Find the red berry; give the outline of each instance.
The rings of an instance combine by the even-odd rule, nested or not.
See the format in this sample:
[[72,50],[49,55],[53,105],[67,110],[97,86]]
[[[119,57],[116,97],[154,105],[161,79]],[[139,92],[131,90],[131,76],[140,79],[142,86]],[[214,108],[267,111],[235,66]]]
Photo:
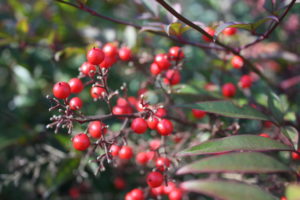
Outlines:
[[68,97],[71,93],[71,89],[68,83],[64,82],[59,82],[55,84],[53,88],[53,94],[56,98],[60,99],[64,99]]
[[84,62],[81,66],[80,68],[80,72],[83,72],[81,73],[87,76],[93,77],[95,75],[96,69],[95,65],[91,64],[87,62]]
[[128,102],[129,102],[131,106],[135,107],[136,106],[138,101],[137,100],[135,97],[131,96],[129,97],[128,98]]
[[206,116],[206,112],[201,110],[196,109],[192,109],[193,116],[198,119],[201,119]]
[[178,61],[183,59],[184,58],[184,54],[181,48],[177,46],[174,46],[170,48],[169,51],[169,57],[173,60]]
[[98,65],[103,61],[105,56],[103,51],[99,48],[95,48],[96,47],[92,48],[92,49],[88,51],[87,55],[87,59],[89,63],[94,65]]
[[129,102],[124,98],[121,98],[121,97],[117,99],[117,106],[122,106],[120,107],[125,106],[130,106]]
[[161,73],[161,69],[159,67],[156,63],[152,63],[150,67],[150,70],[151,74],[155,76]]
[[176,188],[176,184],[174,182],[170,181],[169,181],[167,185],[168,186],[164,185],[164,194],[168,195],[168,194]]
[[144,200],[144,192],[140,189],[133,189],[130,193],[130,194],[132,198],[132,200]]
[[138,134],[142,134],[147,131],[148,125],[147,127],[147,122],[142,118],[136,118],[132,121],[131,126],[131,128],[134,132]]
[[161,186],[153,188],[151,188],[151,194],[154,196],[162,196],[164,193],[164,187],[162,184]]
[[167,71],[164,79],[164,83],[168,85],[174,85],[178,84],[181,80],[181,76],[179,71],[177,70],[172,69]]
[[73,78],[69,81],[69,85],[71,89],[71,93],[79,93],[83,90],[84,86],[82,82],[79,78]]
[[231,63],[234,68],[239,69],[239,68],[243,67],[244,63],[243,59],[239,56],[235,56],[231,59]]
[[136,161],[138,164],[143,165],[147,164],[148,160],[149,162],[148,157],[146,152],[141,152],[137,154],[136,157]]
[[234,84],[230,83],[227,83],[223,85],[222,90],[223,96],[227,97],[231,97],[235,96],[236,92],[236,89]]
[[159,157],[158,159],[157,157],[156,164],[156,168],[161,171],[163,171],[170,166],[171,163],[169,159],[165,157]]
[[300,153],[299,155],[300,151],[298,150],[297,152],[299,153],[293,152],[292,153],[292,159],[295,160],[300,160]]
[[252,84],[252,77],[248,75],[243,75],[241,78],[239,83],[242,88],[250,88]]
[[118,156],[119,154],[119,150],[120,152],[121,147],[116,145],[112,145],[110,148],[110,152],[112,156]]
[[175,188],[169,193],[168,198],[169,196],[169,200],[181,200],[183,195],[183,194],[182,190],[178,188]]
[[162,174],[159,172],[150,172],[147,176],[147,183],[149,187],[154,188],[159,186],[162,185],[164,179]]
[[119,156],[121,159],[125,159],[127,160],[132,158],[133,154],[132,148],[129,146],[122,146],[122,147],[119,152]]
[[287,200],[287,198],[285,197],[281,197],[281,199],[279,200]]
[[105,55],[105,57],[115,57],[117,55],[118,51],[117,47],[113,44],[112,43],[108,43],[104,45],[102,49]]
[[[215,33],[215,30],[209,27],[205,28],[205,31],[210,35],[213,37]],[[211,41],[213,40],[208,37],[204,35],[202,35],[202,39],[207,42],[213,42]]]
[[260,135],[259,133],[259,136],[269,138],[270,137],[269,134],[265,133],[261,133]]
[[264,120],[263,125],[265,128],[269,128],[272,127],[273,123],[270,121],[265,121]]
[[237,31],[237,29],[233,27],[228,27],[223,30],[223,34],[229,36],[235,35]]
[[76,187],[71,187],[73,188],[70,188],[68,192],[71,198],[74,199],[78,199],[80,196],[80,189]]
[[164,119],[160,121],[159,122],[157,125],[157,130],[159,134],[165,136],[171,134],[173,131],[173,126],[172,122],[166,119]]
[[130,192],[125,195],[125,200],[133,200],[133,199]]
[[167,112],[165,108],[158,108],[155,113],[156,116],[160,118],[162,118],[166,116],[167,114]]
[[160,69],[160,70],[164,70],[168,69],[171,65],[170,60],[169,62],[167,54],[158,54],[156,55],[154,60],[156,64],[157,64]]
[[97,99],[101,98],[106,95],[106,90],[104,88],[100,87],[93,86],[91,89],[90,93],[93,99]]
[[111,67],[117,60],[116,61],[116,57],[112,57],[106,56],[103,61],[99,64],[100,68],[105,68],[107,69]]
[[149,142],[150,149],[154,151],[158,149],[160,147],[161,143],[162,142],[158,139],[154,139]]
[[130,60],[132,58],[132,54],[130,49],[127,47],[121,47],[123,48],[119,49],[119,56],[121,60],[126,61]]
[[74,97],[69,101],[69,105],[72,110],[77,110],[81,109],[83,104],[82,100],[78,97]]
[[156,155],[156,152],[154,151],[148,151],[146,152],[147,154],[148,160],[150,161],[154,159],[155,159]]
[[80,134],[75,135],[72,140],[73,144],[73,146],[76,150],[83,151],[87,149],[90,145],[90,141],[87,135],[83,133],[78,133]]
[[155,130],[159,121],[156,117],[149,117],[147,120],[147,124],[150,129]]
[[121,190],[125,188],[126,184],[123,178],[119,177],[118,177],[114,179],[114,185],[116,189]]
[[90,137],[96,138],[100,138],[103,133],[104,135],[107,131],[106,125],[100,121],[92,121],[94,122],[90,122],[88,126],[88,133],[92,136]]

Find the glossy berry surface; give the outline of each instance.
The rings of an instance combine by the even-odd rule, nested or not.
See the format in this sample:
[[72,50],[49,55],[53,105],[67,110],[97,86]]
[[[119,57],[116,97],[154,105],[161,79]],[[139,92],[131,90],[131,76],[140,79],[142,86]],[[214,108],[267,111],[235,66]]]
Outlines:
[[79,70],[80,70],[81,73],[87,76],[92,77],[95,75],[96,69],[95,65],[91,64],[87,62],[84,62],[81,66]]
[[133,200],[144,200],[144,192],[140,189],[133,189],[130,193],[130,195],[132,199]]
[[87,149],[90,145],[90,141],[87,135],[83,133],[78,133],[80,134],[75,135],[72,140],[73,146],[76,150],[83,151]]
[[68,97],[71,93],[71,89],[68,83],[64,82],[59,82],[55,84],[53,88],[53,94],[56,98],[60,99],[64,99]]
[[161,171],[163,171],[170,166],[171,162],[168,158],[164,157],[161,157],[157,158],[157,159],[155,163],[157,169]]
[[167,185],[168,186],[164,185],[163,190],[164,188],[164,194],[168,195],[168,194],[176,188],[176,184],[174,182],[170,181],[169,181]]
[[102,134],[103,136],[107,131],[106,125],[100,121],[92,121],[94,122],[90,122],[88,126],[88,133],[89,133],[91,137],[96,138],[100,138]]
[[112,43],[108,43],[104,45],[102,49],[102,50],[105,55],[105,57],[115,57],[118,53],[118,48]]
[[[213,37],[215,33],[215,30],[209,27],[206,27],[205,30],[207,33]],[[202,39],[207,42],[213,42],[211,41],[213,40],[208,37],[204,35],[202,35]]]
[[292,159],[295,160],[300,160],[300,151],[298,150],[297,152],[299,153],[293,152],[292,153]]
[[195,118],[200,119],[204,118],[206,116],[206,112],[198,109],[192,109],[192,113]]
[[100,68],[104,68],[108,69],[108,68],[112,67],[113,64],[117,61],[115,57],[112,57],[106,56],[104,59],[99,65]]
[[119,177],[115,178],[113,182],[116,189],[121,190],[125,188],[126,184],[125,180],[123,179],[124,178]]
[[149,187],[154,188],[162,185],[164,179],[162,174],[159,172],[150,172],[147,176],[147,183]]
[[69,105],[72,110],[78,110],[82,108],[83,104],[82,100],[78,97],[73,97],[71,100],[70,98]]
[[179,61],[183,59],[184,58],[184,54],[181,48],[177,46],[174,46],[170,48],[168,54],[169,52],[169,58],[170,56],[171,60]]
[[150,141],[149,144],[151,150],[157,150],[161,145],[161,141],[158,139],[154,139]]
[[183,193],[181,189],[177,188],[174,188],[169,194],[168,196],[169,200],[182,200]]
[[101,98],[106,94],[106,90],[104,88],[100,87],[97,87],[95,86],[91,88],[90,92],[91,96],[93,99],[97,99]]
[[270,138],[269,134],[265,133],[261,133],[261,134],[258,135],[262,137]]
[[236,88],[234,84],[230,83],[225,83],[227,84],[224,84],[222,88],[222,92],[224,97],[231,97],[235,96],[236,92]]
[[131,126],[131,128],[134,132],[138,134],[142,134],[147,131],[148,126],[146,120],[142,118],[136,118],[132,121]]
[[243,59],[239,56],[235,56],[231,59],[231,63],[233,67],[233,68],[240,69],[242,66],[243,68],[244,63]]
[[171,134],[173,131],[173,124],[170,120],[164,119],[160,121],[159,122],[157,125],[157,132],[161,135],[165,136]]
[[149,160],[148,157],[147,153],[145,152],[139,152],[136,156],[136,162],[141,165],[143,165],[147,164],[148,160]]
[[164,108],[158,108],[155,113],[156,116],[160,118],[162,118],[166,116],[167,114],[167,110]]
[[155,76],[161,73],[161,69],[160,68],[156,63],[152,63],[150,66],[150,70],[151,74]]
[[113,145],[109,148],[111,149],[109,150],[112,156],[118,156],[119,154],[119,150],[120,152],[121,147],[117,145]]
[[95,65],[99,65],[104,59],[105,56],[103,51],[99,48],[92,48],[92,49],[88,51],[87,56],[87,61],[91,64]]
[[228,27],[226,28],[221,32],[225,35],[230,36],[231,36],[236,34],[237,30],[237,28],[232,27]]
[[156,117],[149,117],[147,120],[147,124],[150,129],[155,130],[159,121]]
[[122,160],[123,159],[127,160],[132,158],[133,154],[132,148],[129,146],[122,146],[122,147],[119,152],[119,156]]
[[151,195],[155,197],[158,196],[162,196],[164,193],[164,185],[162,184],[163,185],[153,188],[151,188]]
[[119,58],[124,61],[127,61],[131,59],[132,58],[132,54],[131,50],[127,47],[122,47],[121,49],[120,47],[118,54],[119,52]]
[[72,78],[68,83],[71,89],[71,93],[80,93],[84,88],[84,86],[82,82],[79,78]]
[[250,88],[252,85],[252,77],[248,75],[243,75],[241,78],[239,83],[242,88]]
[[179,71],[178,70],[174,70],[172,69],[167,71],[164,79],[164,83],[167,85],[175,85],[179,83],[180,83],[181,79],[181,76]]
[[167,70],[171,65],[171,63],[168,58],[167,54],[158,54],[156,55],[154,60],[156,64],[157,64],[161,71],[162,70]]

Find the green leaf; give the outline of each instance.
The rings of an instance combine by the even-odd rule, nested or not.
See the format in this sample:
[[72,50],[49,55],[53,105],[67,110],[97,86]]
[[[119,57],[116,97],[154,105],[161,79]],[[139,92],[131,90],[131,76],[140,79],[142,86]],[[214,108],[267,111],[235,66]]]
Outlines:
[[219,139],[210,140],[198,145],[189,148],[182,151],[177,154],[180,156],[185,156],[196,155],[211,154],[228,152],[235,151],[289,151],[293,150],[293,148],[277,141],[272,139],[259,136],[251,135],[238,135],[236,136],[232,136]]
[[224,172],[241,173],[267,173],[284,172],[288,172],[291,170],[287,166],[281,163],[273,158],[262,153],[252,152],[244,152],[240,153],[230,153],[219,155],[214,156],[206,158],[196,161],[181,168],[177,172],[177,174],[200,173],[220,173]]
[[298,148],[299,135],[298,132],[294,127],[290,126],[286,126],[281,129],[283,133],[289,140],[293,145],[295,149],[299,149]]
[[286,192],[286,196],[288,200],[300,200],[300,184],[291,184],[287,186]]
[[180,36],[185,32],[190,29],[190,27],[182,24],[183,23],[177,22],[173,22],[175,23],[172,23],[167,26],[166,26],[165,30],[168,35],[171,35]]
[[225,200],[276,200],[276,198],[269,193],[256,186],[251,185],[239,182],[228,181],[220,180],[192,180],[194,181],[189,181],[181,183],[181,187],[186,191],[194,192],[204,194],[213,198]]
[[219,101],[213,101],[201,102],[196,104],[192,104],[178,105],[177,107],[187,108],[198,109],[208,112],[217,114],[229,117],[238,118],[253,119],[270,121],[271,119],[262,113],[255,109],[249,106],[242,106],[242,107],[235,104],[231,101],[223,100]]

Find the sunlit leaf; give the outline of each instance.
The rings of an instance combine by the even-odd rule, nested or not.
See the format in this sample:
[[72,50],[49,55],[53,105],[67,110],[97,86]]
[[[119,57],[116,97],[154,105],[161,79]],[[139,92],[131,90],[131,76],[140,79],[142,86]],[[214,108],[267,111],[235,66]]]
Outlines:
[[286,192],[286,196],[288,200],[300,200],[300,184],[292,184],[288,185],[285,194]]

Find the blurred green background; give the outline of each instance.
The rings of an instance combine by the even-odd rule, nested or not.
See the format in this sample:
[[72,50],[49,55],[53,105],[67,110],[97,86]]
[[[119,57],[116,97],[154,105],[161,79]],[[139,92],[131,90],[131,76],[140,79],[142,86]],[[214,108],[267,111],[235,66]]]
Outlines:
[[[70,149],[70,137],[63,131],[56,135],[50,130],[44,129],[51,115],[48,111],[51,103],[44,97],[50,93],[54,82],[61,81],[66,81],[78,74],[78,67],[84,62],[87,45],[117,41],[121,44],[125,44],[133,49],[134,54],[153,53],[167,51],[169,47],[175,44],[169,39],[144,32],[140,33],[133,28],[103,20],[77,9],[49,0],[9,0],[0,2],[0,167],[0,199],[64,199],[75,198],[78,191],[84,199],[121,199],[124,192],[116,190],[113,186],[113,179],[119,175],[131,172],[117,172],[109,169],[98,177],[93,176],[92,170],[87,170],[87,174],[78,175],[78,168],[84,166],[80,160],[82,155]],[[280,27],[270,38],[274,46],[248,51],[246,55],[256,61],[265,56],[262,62],[275,61],[278,71],[270,70],[274,65],[266,69],[265,73],[278,82],[295,75],[300,74],[299,59],[300,48],[299,27],[299,13],[300,7],[298,3],[294,8]],[[169,2],[182,4],[182,12],[187,18],[210,25],[215,25],[220,22],[228,21],[253,22],[268,15],[263,6],[264,1],[212,0],[199,1],[195,0],[178,0]],[[223,64],[215,54],[211,57],[203,50],[189,46],[184,46],[186,56],[185,69],[182,73],[184,83],[202,85],[206,82],[213,82],[220,84],[218,77],[223,76],[224,81],[229,80],[238,81],[230,73],[219,70]],[[151,18],[151,11],[139,0],[87,0],[87,5],[102,14],[113,17],[135,22],[142,25],[152,22],[159,21],[168,24],[168,17],[164,9],[159,9],[159,19]],[[119,63],[112,69],[109,82],[112,88],[118,88],[124,82],[128,83],[130,95],[136,94],[145,76],[141,74],[137,76],[138,71],[124,63]],[[299,92],[299,85],[290,91],[289,101],[293,110],[299,110]],[[253,39],[247,31],[240,31],[238,38],[228,40],[224,39],[226,43],[242,44]],[[90,103],[83,108],[86,114],[104,113],[106,108],[100,104]],[[190,40],[201,42],[201,36],[196,31],[188,31],[184,36]],[[135,176],[126,177],[127,190],[133,188],[136,183]],[[255,97],[264,99],[263,93],[263,87],[257,87]],[[90,101],[88,90],[80,95],[86,102]],[[258,31],[263,31],[268,25],[262,25]],[[143,66],[147,74],[149,65]],[[76,130],[84,130],[78,126]],[[268,55],[268,50],[274,53]],[[290,119],[296,119],[293,114]],[[238,75],[239,71],[232,73]]]

